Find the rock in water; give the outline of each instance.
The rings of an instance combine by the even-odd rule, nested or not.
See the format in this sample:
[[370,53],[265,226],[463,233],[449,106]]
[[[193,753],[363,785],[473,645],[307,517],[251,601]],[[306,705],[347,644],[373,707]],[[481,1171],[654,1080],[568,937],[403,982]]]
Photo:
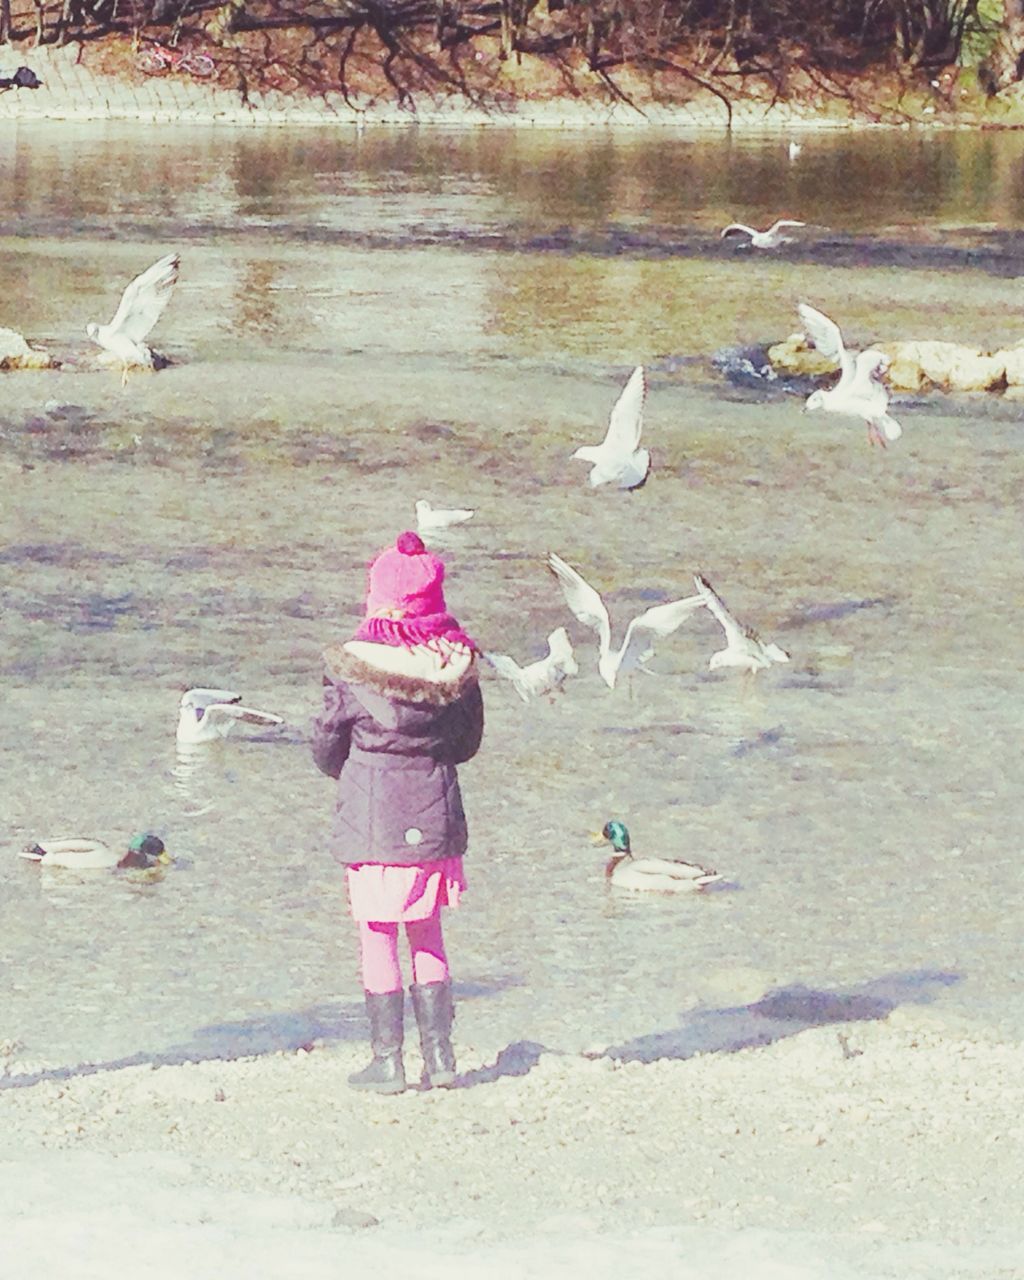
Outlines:
[[885,379],[892,389],[898,391],[921,391],[933,388],[957,392],[1002,390],[1006,384],[1006,353],[987,354],[979,348],[944,341],[899,341],[873,344],[891,360]]
[[15,331],[5,328],[0,328],[0,369],[8,370],[21,369],[40,369],[54,367],[56,363],[48,353],[29,346],[23,337]]

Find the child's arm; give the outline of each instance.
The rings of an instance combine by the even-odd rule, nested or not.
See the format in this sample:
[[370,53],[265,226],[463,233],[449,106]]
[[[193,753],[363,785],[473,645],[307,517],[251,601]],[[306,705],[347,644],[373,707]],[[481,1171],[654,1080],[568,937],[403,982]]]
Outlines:
[[479,685],[475,684],[452,708],[453,720],[450,739],[451,751],[449,758],[452,763],[459,764],[471,759],[477,752],[481,743],[484,725],[484,715],[482,694]]
[[330,777],[337,778],[349,754],[351,743],[352,717],[343,688],[327,681],[324,690],[324,708],[321,714],[313,720],[311,746],[314,762],[321,771]]

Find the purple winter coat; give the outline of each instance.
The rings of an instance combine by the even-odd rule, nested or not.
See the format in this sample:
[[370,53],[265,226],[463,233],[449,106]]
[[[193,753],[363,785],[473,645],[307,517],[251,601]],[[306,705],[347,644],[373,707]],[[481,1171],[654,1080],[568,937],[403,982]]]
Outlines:
[[477,753],[483,733],[483,704],[475,663],[469,661],[454,679],[440,680],[383,670],[338,644],[325,651],[324,708],[313,724],[312,753],[319,770],[339,780],[329,849],[339,863],[373,862],[412,865],[466,853],[467,826],[455,767]]

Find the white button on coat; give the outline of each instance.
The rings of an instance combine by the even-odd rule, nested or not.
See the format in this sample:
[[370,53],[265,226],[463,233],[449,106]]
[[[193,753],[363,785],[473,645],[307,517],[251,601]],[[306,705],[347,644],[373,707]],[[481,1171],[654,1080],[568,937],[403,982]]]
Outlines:
[[404,836],[405,842],[409,845],[417,845],[423,840],[423,834],[421,830],[415,827],[411,827],[405,831]]

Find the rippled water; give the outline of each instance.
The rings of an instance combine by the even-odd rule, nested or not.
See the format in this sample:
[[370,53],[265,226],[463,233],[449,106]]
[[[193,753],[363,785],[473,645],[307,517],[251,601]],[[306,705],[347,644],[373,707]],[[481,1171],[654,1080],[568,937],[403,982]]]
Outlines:
[[[1016,941],[1020,914],[1020,406],[995,399],[933,397],[897,403],[906,434],[884,454],[869,449],[862,429],[801,416],[797,397],[730,387],[709,363],[715,349],[785,336],[802,297],[839,318],[852,342],[917,335],[999,346],[1024,338],[1017,273],[1024,269],[1020,135],[809,137],[794,164],[783,140],[398,131],[247,133],[31,126],[9,133],[0,214],[0,319],[66,358],[64,370],[4,375],[0,430],[2,485],[2,956],[7,996],[0,1032],[52,1064],[253,1051],[363,1033],[354,948],[339,874],[322,849],[332,789],[312,768],[303,735],[318,698],[320,647],[355,624],[366,559],[410,519],[415,497],[479,508],[448,548],[451,602],[484,646],[527,659],[567,614],[542,559],[555,548],[606,592],[618,626],[645,604],[685,592],[700,567],[741,616],[792,651],[792,665],[766,673],[753,691],[706,668],[720,634],[704,614],[660,648],[658,678],[609,694],[597,678],[589,639],[575,627],[584,672],[558,704],[528,707],[485,672],[489,725],[482,756],[462,771],[472,829],[471,894],[448,928],[461,999],[460,1036],[494,1051],[521,1039],[569,1049],[609,1045],[621,1056],[727,1047],[848,1011],[871,1016],[910,999],[1024,1030]],[[90,366],[84,323],[109,318],[125,280],[172,247],[183,250],[182,281],[154,337],[172,365],[127,384]],[[608,895],[588,832],[615,814],[628,822],[637,852],[697,857],[727,873],[731,889],[688,900]],[[571,450],[598,438],[623,377],[640,361],[651,370],[646,430],[656,474],[638,494],[590,493]],[[76,832],[120,841],[144,827],[160,831],[178,860],[160,883],[45,871],[12,856],[26,840]],[[287,732],[178,760],[172,734],[180,690],[195,683],[229,686],[288,719]],[[762,224],[785,212],[815,224],[783,255],[754,257],[717,240],[731,218]],[[777,987],[796,993],[770,1021],[749,1007]]]

